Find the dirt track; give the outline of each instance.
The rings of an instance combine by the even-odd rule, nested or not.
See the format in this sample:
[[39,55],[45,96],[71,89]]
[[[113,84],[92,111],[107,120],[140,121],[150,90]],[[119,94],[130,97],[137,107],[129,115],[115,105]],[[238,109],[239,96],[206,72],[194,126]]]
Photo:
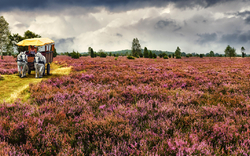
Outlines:
[[38,83],[49,78],[62,76],[63,75],[67,75],[70,73],[71,69],[71,67],[65,67],[61,68],[58,66],[52,63],[51,66],[51,75],[46,75],[42,78],[35,78],[35,71],[32,71],[31,74],[24,78],[21,78],[17,75],[19,74],[7,75],[2,75],[3,78],[0,81],[0,103],[4,102],[13,102],[17,99],[19,98],[23,100],[27,99],[29,97],[29,93],[24,91],[27,91],[30,83]]

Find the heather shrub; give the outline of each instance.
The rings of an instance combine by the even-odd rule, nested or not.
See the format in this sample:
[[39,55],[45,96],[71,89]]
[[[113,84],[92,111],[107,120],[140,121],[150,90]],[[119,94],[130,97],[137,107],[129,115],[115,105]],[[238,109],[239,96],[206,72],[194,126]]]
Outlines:
[[17,73],[18,71],[17,67],[16,58],[15,58],[11,56],[5,56],[4,59],[0,59],[0,74],[5,75],[9,75]]

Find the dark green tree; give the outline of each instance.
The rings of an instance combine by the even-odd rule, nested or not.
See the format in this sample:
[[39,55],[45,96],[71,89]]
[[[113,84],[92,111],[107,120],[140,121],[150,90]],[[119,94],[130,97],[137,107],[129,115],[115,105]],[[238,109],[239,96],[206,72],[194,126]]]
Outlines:
[[210,57],[214,57],[214,52],[212,51],[210,51],[209,55]]
[[241,47],[242,57],[244,58],[246,56],[245,49],[244,47]]
[[76,52],[73,50],[72,54],[71,52],[71,57],[75,59],[78,59],[80,56],[81,55],[77,52]]
[[56,57],[58,54],[56,50],[56,48],[54,48],[53,57]]
[[27,30],[24,34],[24,39],[35,38],[41,38],[41,36],[37,34],[36,34],[33,32],[29,30]]
[[146,46],[144,49],[144,58],[149,58],[149,54]]
[[88,52],[91,57],[92,58],[96,57],[95,56],[93,49],[90,47],[88,48]]
[[151,49],[149,53],[149,58],[153,58],[153,55]]
[[152,55],[152,58],[157,58],[157,56],[154,52]]
[[181,50],[178,46],[175,52],[176,58],[179,59],[181,58]]
[[166,55],[168,55],[164,52],[157,55],[161,58],[162,58]]

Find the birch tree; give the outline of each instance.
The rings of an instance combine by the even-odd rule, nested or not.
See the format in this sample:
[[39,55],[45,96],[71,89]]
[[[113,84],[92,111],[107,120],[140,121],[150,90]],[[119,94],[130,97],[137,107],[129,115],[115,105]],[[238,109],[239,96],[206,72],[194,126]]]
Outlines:
[[235,48],[233,48],[228,45],[225,50],[224,53],[225,51],[225,56],[229,57],[232,58],[230,57],[235,57],[236,56],[236,52]]
[[134,38],[132,44],[132,56],[137,57],[141,56],[142,54],[141,50],[141,46],[138,39],[136,38]]
[[1,59],[3,59],[3,52],[6,52],[10,50],[8,50],[9,38],[10,33],[9,29],[9,25],[7,21],[5,20],[3,16],[0,16],[0,49]]

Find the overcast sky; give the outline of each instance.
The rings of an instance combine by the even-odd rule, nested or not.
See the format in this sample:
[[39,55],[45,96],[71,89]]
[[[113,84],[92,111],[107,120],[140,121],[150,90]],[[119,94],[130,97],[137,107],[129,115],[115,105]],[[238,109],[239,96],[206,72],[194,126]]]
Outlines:
[[152,50],[175,51],[178,45],[182,52],[190,53],[194,52],[199,53],[207,53],[212,50],[216,53],[223,53],[227,45],[234,47],[237,53],[241,53],[240,48],[244,46],[247,54],[250,54],[250,0],[44,0],[40,1],[28,0],[0,0],[0,15],[4,16],[9,25],[11,33],[18,33],[22,36],[26,30],[30,30],[44,37],[48,37],[55,40],[57,51],[60,52],[72,51],[87,52],[88,47],[92,47],[96,52],[102,49],[105,51],[111,51],[127,49],[131,49],[132,42],[133,38],[138,38],[142,48],[146,47]]

